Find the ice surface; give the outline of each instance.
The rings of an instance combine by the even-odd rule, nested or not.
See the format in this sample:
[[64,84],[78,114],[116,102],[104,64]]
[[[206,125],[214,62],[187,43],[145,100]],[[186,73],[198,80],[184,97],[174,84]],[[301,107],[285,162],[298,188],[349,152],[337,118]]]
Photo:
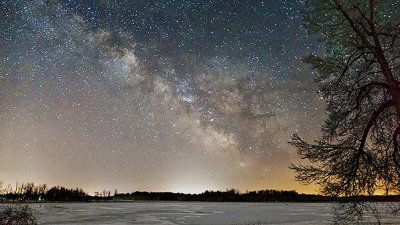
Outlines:
[[169,225],[189,224],[198,225],[235,225],[250,224],[253,222],[260,221],[264,224],[297,224],[301,225],[318,224],[330,224],[329,220],[332,220],[330,203],[213,203],[191,202],[137,202],[115,203],[109,202],[107,203],[54,203],[34,204],[30,206],[39,212],[41,224],[94,224],[98,225],[107,224],[133,224],[148,225],[152,224]]

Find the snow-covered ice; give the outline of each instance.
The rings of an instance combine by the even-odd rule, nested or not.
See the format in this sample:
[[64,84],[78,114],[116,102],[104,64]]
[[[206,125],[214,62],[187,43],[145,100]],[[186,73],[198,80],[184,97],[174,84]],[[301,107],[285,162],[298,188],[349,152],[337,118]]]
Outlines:
[[133,224],[148,225],[152,224],[169,225],[189,224],[198,225],[232,225],[251,224],[259,220],[264,224],[329,224],[332,219],[331,203],[214,203],[192,202],[137,202],[115,203],[109,202],[107,203],[53,203],[35,204],[31,205],[39,214],[41,224],[94,224],[98,225],[103,224]]

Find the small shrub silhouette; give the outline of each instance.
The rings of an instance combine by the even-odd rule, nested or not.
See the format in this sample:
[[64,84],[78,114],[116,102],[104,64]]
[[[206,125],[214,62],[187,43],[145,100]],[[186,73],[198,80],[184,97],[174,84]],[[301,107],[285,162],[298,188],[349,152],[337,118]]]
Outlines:
[[0,225],[36,225],[38,224],[36,212],[26,205],[25,206],[15,205],[9,205],[11,206],[7,206],[2,209],[0,209]]

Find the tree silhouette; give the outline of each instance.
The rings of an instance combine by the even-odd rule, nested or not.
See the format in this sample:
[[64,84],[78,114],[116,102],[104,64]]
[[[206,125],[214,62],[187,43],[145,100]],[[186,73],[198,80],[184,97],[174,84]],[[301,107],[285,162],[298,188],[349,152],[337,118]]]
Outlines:
[[299,156],[303,159],[307,159],[310,163],[290,166],[296,171],[298,180],[306,184],[315,183],[320,184],[322,193],[337,196],[349,196],[363,194],[372,194],[379,188],[389,193],[400,192],[400,159],[399,146],[400,120],[400,89],[399,85],[400,67],[400,2],[393,0],[312,0],[307,3],[304,14],[306,25],[310,31],[319,35],[325,46],[326,51],[323,56],[311,55],[305,58],[306,62],[310,63],[316,74],[316,81],[319,85],[321,97],[326,100],[328,116],[322,128],[322,134],[320,138],[312,143],[304,141],[297,134],[292,137],[291,144],[297,148]]

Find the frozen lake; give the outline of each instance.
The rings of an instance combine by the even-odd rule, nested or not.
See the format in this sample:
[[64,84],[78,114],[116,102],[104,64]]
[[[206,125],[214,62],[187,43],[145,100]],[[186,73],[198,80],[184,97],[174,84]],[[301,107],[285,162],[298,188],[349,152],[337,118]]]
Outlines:
[[30,206],[39,212],[41,224],[115,224],[136,224],[145,225],[149,224],[172,225],[184,224],[203,225],[207,224],[216,225],[230,225],[253,224],[258,220],[265,224],[328,224],[331,219],[331,203],[213,203],[191,202],[127,202],[125,203],[55,203],[33,204]]

